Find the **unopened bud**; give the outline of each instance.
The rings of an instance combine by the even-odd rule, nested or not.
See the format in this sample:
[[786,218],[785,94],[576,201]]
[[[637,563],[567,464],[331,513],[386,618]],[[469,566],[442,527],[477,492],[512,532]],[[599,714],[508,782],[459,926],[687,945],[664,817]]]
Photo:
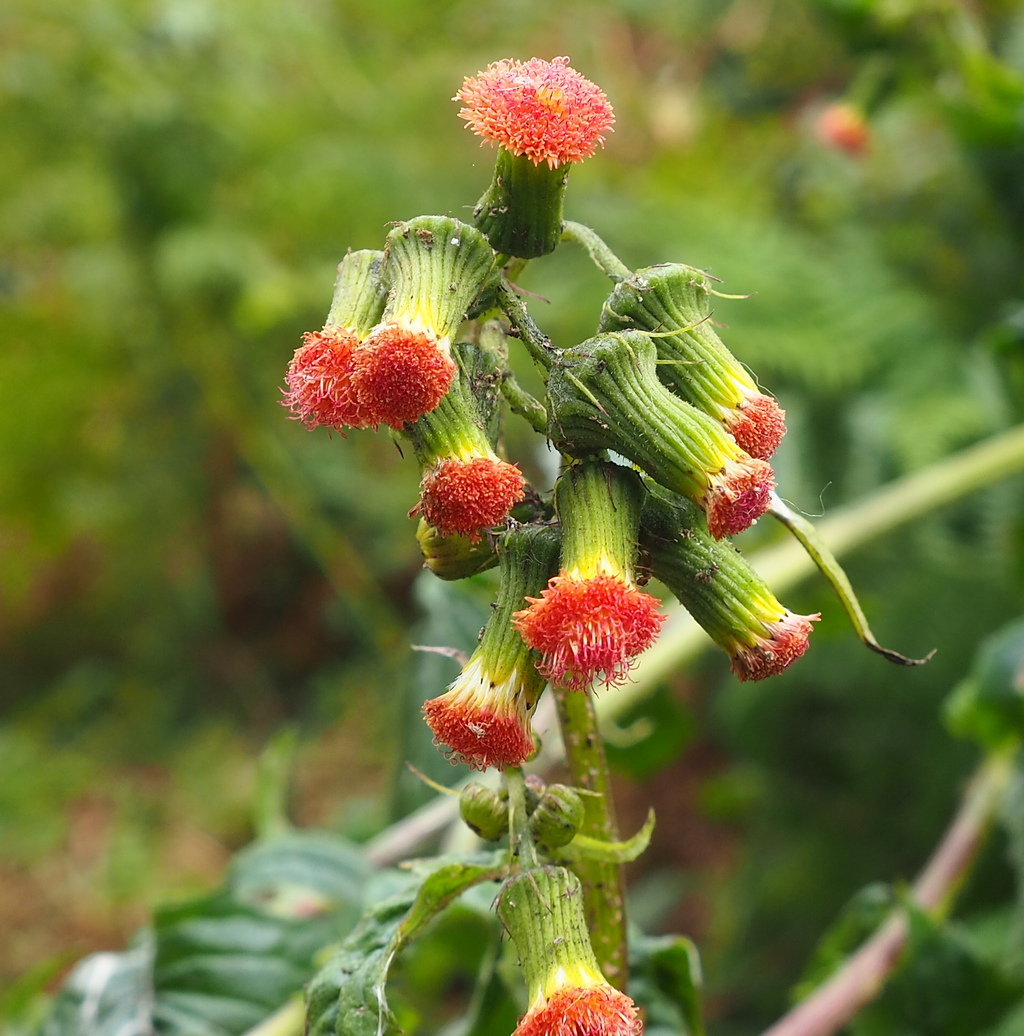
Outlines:
[[496,791],[475,782],[466,785],[460,795],[459,805],[461,818],[480,838],[490,841],[498,840],[508,829],[508,805]]
[[567,845],[575,836],[583,823],[585,811],[583,799],[574,788],[561,784],[554,784],[549,786],[541,799],[530,820],[530,828],[535,839],[542,847],[557,848]]

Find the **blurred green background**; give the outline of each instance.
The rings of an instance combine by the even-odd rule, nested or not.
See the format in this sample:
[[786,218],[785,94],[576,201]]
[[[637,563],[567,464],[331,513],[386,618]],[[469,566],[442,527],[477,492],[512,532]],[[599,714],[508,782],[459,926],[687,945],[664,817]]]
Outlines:
[[[464,77],[497,58],[565,55],[609,94],[619,120],[604,152],[572,173],[566,215],[595,227],[630,266],[673,260],[707,268],[743,299],[718,303],[723,339],[788,409],[790,432],[776,460],[783,496],[816,515],[1021,420],[1024,396],[1024,6],[1017,0],[630,0],[552,3],[538,0],[7,0],[0,17],[0,900],[0,985],[35,968],[55,970],[91,949],[121,946],[157,902],[210,886],[250,832],[257,754],[284,724],[301,731],[293,811],[297,819],[366,836],[423,798],[399,773],[403,758],[431,759],[416,711],[456,673],[450,659],[413,657],[410,643],[470,645],[487,606],[487,585],[446,589],[423,579],[408,510],[416,500],[417,470],[385,433],[332,437],[291,423],[279,405],[283,370],[302,332],[323,323],[336,264],[347,248],[380,247],[390,222],[437,211],[466,217],[488,181],[493,156],[464,130],[450,99]],[[941,831],[974,753],[945,734],[938,709],[982,638],[1021,610],[1021,480],[997,485],[857,553],[848,567],[881,642],[914,655],[941,648],[927,668],[898,671],[862,649],[820,579],[786,598],[792,610],[824,613],[805,660],[767,685],[737,685],[717,655],[676,676],[645,705],[656,734],[613,753],[627,829],[655,802],[660,823],[649,855],[634,867],[636,917],[693,935],[702,949],[716,1033],[748,1032],[780,1013],[815,937],[864,882],[910,878]],[[533,264],[523,279],[536,318],[559,346],[591,336],[608,283],[569,247]],[[864,112],[867,143],[845,148],[822,130],[822,112],[842,99]],[[1011,886],[997,841],[968,900],[983,911]],[[551,466],[541,443],[510,420],[509,451],[537,478]],[[752,547],[779,534],[764,523],[745,542]]]

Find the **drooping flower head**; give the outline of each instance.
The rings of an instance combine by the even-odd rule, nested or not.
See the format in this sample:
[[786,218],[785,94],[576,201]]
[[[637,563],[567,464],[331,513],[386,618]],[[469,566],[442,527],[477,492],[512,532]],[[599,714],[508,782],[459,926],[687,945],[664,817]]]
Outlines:
[[795,614],[787,610],[735,549],[710,537],[704,516],[692,503],[678,495],[655,487],[649,494],[642,513],[640,539],[651,566],[652,574],[666,585],[714,641],[730,656],[732,671],[740,681],[759,680],[782,672],[805,652],[814,621],[821,616]]
[[658,600],[634,585],[637,531],[644,490],[634,471],[608,462],[593,461],[571,466],[561,476],[555,491],[556,509],[561,519],[563,539],[561,569],[538,597],[528,599],[530,604],[513,618],[525,641],[542,654],[538,669],[552,681],[577,690],[586,690],[596,679],[609,686],[624,682],[636,657],[653,643],[664,620]]
[[375,410],[357,397],[352,384],[354,360],[362,339],[380,318],[385,304],[385,290],[381,284],[380,270],[383,253],[366,250],[349,253],[339,265],[331,307],[323,331],[304,333],[302,345],[295,352],[286,373],[287,390],[282,403],[292,411],[292,415],[310,427],[323,426],[340,430],[345,427],[363,428],[375,425],[379,419]]
[[489,434],[492,428],[491,415],[483,413],[469,372],[479,364],[481,350],[471,343],[458,343],[453,348],[459,368],[449,389],[437,407],[406,427],[405,432],[412,442],[421,467],[420,500],[409,516],[420,514],[441,536],[466,536],[472,542],[479,541],[483,532],[504,522],[513,506],[524,498],[525,480],[518,467],[499,458],[493,449]]
[[857,158],[867,150],[870,140],[870,131],[862,110],[850,103],[835,101],[825,106],[816,116],[813,128],[815,136],[822,144]]
[[381,421],[397,429],[436,408],[455,376],[455,363],[451,355],[451,340],[469,307],[493,274],[494,255],[485,238],[476,229],[450,217],[422,216],[397,226],[388,235],[380,274],[388,290],[386,307],[380,320],[353,357],[351,383],[356,400]]
[[656,346],[651,335],[637,331],[601,334],[562,352],[547,381],[552,442],[563,452],[576,457],[608,448],[630,459],[661,485],[684,495],[706,511],[710,534],[717,539],[742,532],[768,509],[775,476],[768,462],[748,455],[714,418],[679,398],[659,381]]
[[520,766],[534,751],[529,716],[546,684],[531,660],[530,651],[511,624],[512,615],[529,594],[540,592],[557,560],[559,538],[556,528],[548,526],[523,526],[505,533],[498,545],[500,578],[497,598],[478,645],[466,666],[445,694],[424,703],[423,712],[437,744],[444,747],[452,760],[480,770],[490,767]]
[[754,458],[767,459],[773,454],[785,432],[785,413],[773,398],[761,392],[744,366],[740,364],[722,342],[711,321],[711,299],[716,293],[706,272],[681,264],[664,264],[640,270],[616,286],[604,305],[598,329],[608,331],[635,328],[651,332],[658,356],[657,374],[662,382],[677,395],[720,422],[744,451]]
[[610,103],[598,87],[570,67],[568,57],[557,57],[551,62],[536,57],[524,62],[508,59],[494,62],[476,76],[466,78],[454,99],[464,102],[459,114],[474,133],[500,146],[490,187],[474,210],[474,219],[497,252],[528,259],[552,252],[561,237],[563,202],[569,166],[592,155],[615,120]]
[[551,62],[536,57],[524,62],[508,59],[494,62],[477,75],[465,79],[455,98],[465,104],[458,114],[472,131],[487,141],[498,143],[514,155],[527,157],[536,165],[544,162],[550,167],[580,161],[593,155],[614,122],[612,108],[601,89],[570,67],[568,57],[556,57]]
[[498,900],[497,914],[513,939],[522,967],[528,995],[528,1009],[512,1036],[640,1036],[643,1028],[635,1003],[624,993],[610,985],[603,976],[592,947],[586,925],[582,891],[578,878],[563,867],[548,867],[529,870],[507,881]]

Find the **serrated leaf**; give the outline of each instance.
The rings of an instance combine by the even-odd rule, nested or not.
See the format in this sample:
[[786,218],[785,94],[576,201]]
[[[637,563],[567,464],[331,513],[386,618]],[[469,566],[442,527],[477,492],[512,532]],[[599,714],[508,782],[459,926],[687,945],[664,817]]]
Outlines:
[[334,956],[313,979],[308,992],[307,1036],[389,1036],[399,1031],[387,1001],[385,989],[391,965],[404,944],[414,938],[435,915],[471,886],[505,874],[507,854],[501,850],[469,857],[444,857],[411,865],[406,884],[386,899],[371,906]]
[[109,952],[92,954],[78,963],[69,975],[55,999],[50,1013],[40,1031],[40,1036],[148,1036],[152,1031],[152,967],[155,946],[151,935],[144,933],[134,948],[118,953]]
[[956,688],[947,702],[945,712],[947,726],[955,735],[975,740],[987,749],[997,749],[1024,737],[1024,618],[1007,626],[982,643],[971,672]]
[[630,973],[629,993],[637,1004],[643,1008],[646,1016],[645,1036],[701,1036],[704,1032],[701,1003],[702,978],[698,951],[692,941],[682,936],[650,936],[634,932],[630,939],[629,955]]

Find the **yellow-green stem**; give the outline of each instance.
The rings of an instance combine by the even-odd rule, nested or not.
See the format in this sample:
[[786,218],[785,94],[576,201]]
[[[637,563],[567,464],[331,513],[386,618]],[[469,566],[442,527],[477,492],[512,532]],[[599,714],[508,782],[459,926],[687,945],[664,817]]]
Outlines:
[[[592,697],[588,694],[556,687],[555,696],[571,784],[596,793],[586,796],[586,815],[579,833],[609,842],[618,841],[619,837],[604,746],[598,731]],[[583,885],[588,926],[594,951],[602,971],[610,983],[624,990],[628,977],[627,960],[624,874],[620,864],[584,860],[573,866]]]

